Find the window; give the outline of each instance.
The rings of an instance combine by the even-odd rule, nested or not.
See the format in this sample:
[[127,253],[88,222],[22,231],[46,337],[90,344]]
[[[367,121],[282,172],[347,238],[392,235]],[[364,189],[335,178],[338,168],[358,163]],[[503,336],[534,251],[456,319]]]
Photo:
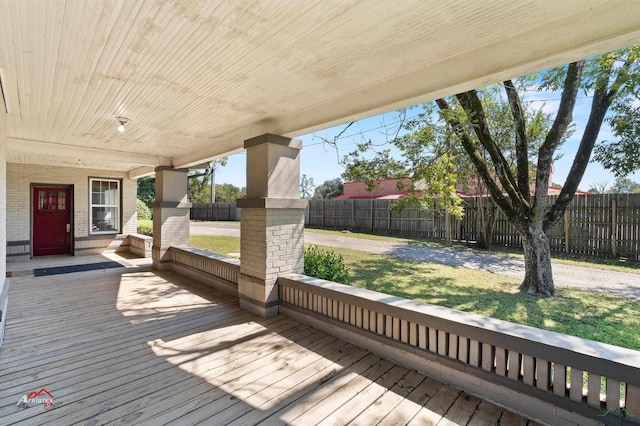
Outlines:
[[116,180],[102,179],[92,179],[90,181],[90,212],[91,234],[110,233],[117,233],[120,229],[120,181]]
[[42,189],[38,191],[38,204],[37,208],[38,212],[52,211],[59,210],[66,210],[66,191],[59,191],[55,189]]

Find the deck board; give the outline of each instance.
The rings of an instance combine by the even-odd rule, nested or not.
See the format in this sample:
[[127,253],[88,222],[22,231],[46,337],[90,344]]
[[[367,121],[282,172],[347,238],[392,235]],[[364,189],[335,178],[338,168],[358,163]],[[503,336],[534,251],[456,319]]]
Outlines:
[[[6,333],[0,356],[0,424],[180,424],[291,425],[392,424],[426,423],[487,425],[505,421],[527,424],[526,419],[384,359],[284,316],[260,319],[238,309],[237,299],[173,273],[156,273],[144,268],[130,267],[43,277],[17,276],[11,279]],[[45,388],[54,395],[54,408],[47,409],[39,405],[21,409],[16,404],[22,395]]]

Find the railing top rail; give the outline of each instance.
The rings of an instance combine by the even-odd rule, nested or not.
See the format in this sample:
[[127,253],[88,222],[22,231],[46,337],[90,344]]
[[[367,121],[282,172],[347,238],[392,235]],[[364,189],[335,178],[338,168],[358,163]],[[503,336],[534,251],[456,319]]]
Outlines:
[[229,266],[240,268],[240,260],[235,258],[228,257],[203,250],[185,246],[171,246],[171,250],[172,249],[189,253],[198,255],[199,256],[205,257],[211,260],[221,262],[226,264],[230,264]]

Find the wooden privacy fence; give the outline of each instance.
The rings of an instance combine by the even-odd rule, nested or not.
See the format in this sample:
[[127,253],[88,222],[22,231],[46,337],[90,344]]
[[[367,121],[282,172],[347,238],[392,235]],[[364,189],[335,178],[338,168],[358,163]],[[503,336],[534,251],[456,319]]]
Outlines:
[[[488,197],[469,197],[464,200],[465,216],[460,220],[450,219],[441,211],[434,209],[420,210],[416,207],[410,207],[401,212],[390,211],[391,200],[358,199],[354,200],[310,200],[305,215],[305,226],[402,236],[410,236],[442,241],[477,242],[479,237],[479,210],[483,209],[486,217],[490,211],[495,211],[495,227],[492,242],[496,247],[521,248],[520,237],[504,215]],[[596,194],[576,196],[562,219],[547,233],[552,251],[570,254],[606,257],[622,257],[632,260],[640,260],[640,194]],[[239,210],[235,208],[235,203],[218,203],[214,204],[194,204],[191,211],[191,220],[240,220]],[[557,196],[549,196],[549,203],[554,202]]]
[[240,221],[240,210],[236,206],[236,202],[227,202],[223,203],[220,202],[216,203],[193,203],[190,212],[190,219],[200,221]]

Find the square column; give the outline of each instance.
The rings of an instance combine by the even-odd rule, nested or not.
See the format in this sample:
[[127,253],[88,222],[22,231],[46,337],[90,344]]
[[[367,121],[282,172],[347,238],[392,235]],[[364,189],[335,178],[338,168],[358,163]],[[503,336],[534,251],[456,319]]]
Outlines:
[[168,255],[168,249],[172,246],[189,246],[189,216],[191,204],[187,200],[188,184],[187,180],[188,170],[178,170],[167,167],[158,167],[156,171],[156,199],[153,205],[153,235],[152,258],[154,270],[167,270],[172,267]]
[[304,213],[308,201],[299,199],[300,163],[299,153],[302,146],[301,141],[270,134],[267,134],[244,141],[247,152],[247,197],[237,201],[237,205],[241,208],[241,260],[238,290],[240,307],[248,312],[265,317],[278,314],[278,294],[277,279],[279,275],[289,273],[302,273],[304,269]]

